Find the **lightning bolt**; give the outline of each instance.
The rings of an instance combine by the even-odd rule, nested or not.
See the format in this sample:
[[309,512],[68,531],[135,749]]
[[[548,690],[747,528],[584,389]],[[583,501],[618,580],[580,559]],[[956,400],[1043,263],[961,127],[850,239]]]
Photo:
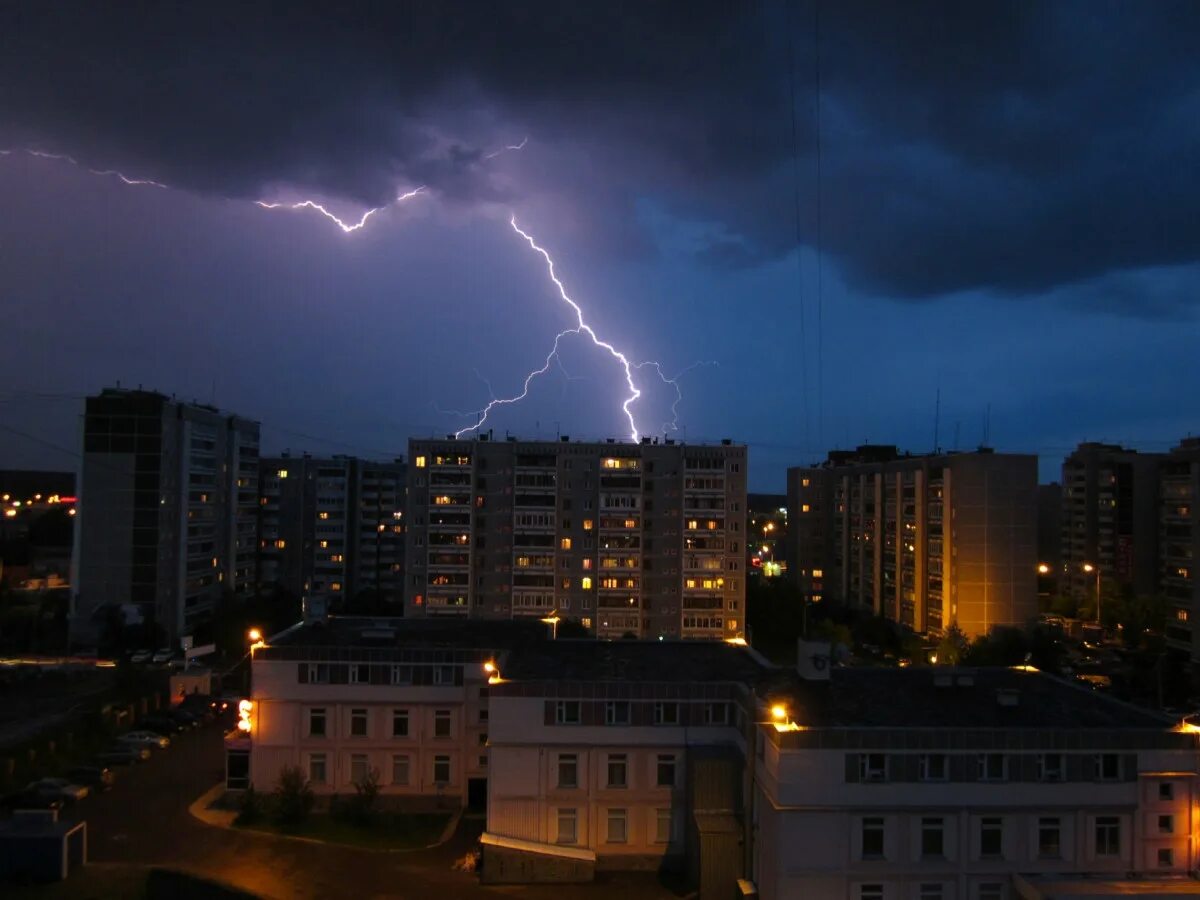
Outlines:
[[[664,430],[678,430],[678,405],[683,399],[678,380],[687,372],[701,365],[717,364],[713,362],[695,363],[669,378],[657,361],[634,363],[611,343],[601,339],[585,320],[582,308],[570,295],[557,275],[552,257],[532,236],[518,225],[514,214],[510,219],[510,226],[545,262],[548,275],[560,297],[574,312],[577,324],[558,333],[542,366],[525,375],[520,394],[507,398],[497,398],[488,384],[490,400],[484,408],[473,413],[478,417],[476,424],[456,431],[455,437],[478,430],[496,407],[515,404],[526,398],[533,382],[556,364],[567,378],[571,379],[562,364],[559,352],[563,339],[571,335],[585,334],[594,345],[608,352],[621,366],[628,393],[620,406],[628,422],[631,440],[637,442],[641,436],[631,407],[643,394],[634,379],[634,371],[652,367],[660,379],[674,389],[675,398],[671,406],[672,421],[663,424]],[[288,202],[253,201],[258,207],[271,210],[313,210],[330,220],[346,235],[361,230],[376,213],[427,192],[424,185],[399,194],[391,203],[366,210],[357,221],[344,220],[315,200]],[[170,190],[169,185],[149,179],[134,178],[114,169],[97,170],[83,165],[71,155],[25,148],[24,152],[33,157],[66,162],[99,177],[113,177],[130,186],[149,186]],[[529,143],[526,136],[519,144],[507,145],[482,157],[489,160],[508,152],[520,151]],[[16,151],[0,148],[0,156],[8,156]]]
[[542,367],[529,373],[524,380],[521,394],[511,398],[492,399],[479,413],[479,420],[475,425],[466,427],[455,433],[456,438],[482,427],[492,410],[497,406],[510,405],[524,399],[528,394],[532,382],[539,376],[546,373],[557,357],[562,339],[570,334],[586,334],[595,345],[607,351],[621,366],[629,393],[622,405],[622,410],[629,424],[631,441],[637,442],[641,436],[630,406],[643,394],[633,379],[633,369],[637,366],[629,361],[628,357],[609,342],[602,340],[585,320],[582,309],[571,297],[556,273],[554,262],[548,251],[539,245],[533,237],[518,225],[514,215],[509,222],[514,231],[528,243],[530,247],[544,259],[549,277],[555,286],[561,299],[573,309],[578,326],[558,332]]
[[694,362],[673,376],[667,377],[659,363],[654,361],[648,361],[636,364],[635,369],[653,368],[657,373],[662,381],[673,388],[675,394],[675,398],[671,405],[671,420],[663,424],[663,431],[678,431],[678,405],[683,399],[682,389],[679,384],[679,379],[689,372],[699,367],[706,366],[717,366],[718,362],[714,360]]
[[368,209],[356,223],[350,224],[338,217],[321,204],[311,200],[306,200],[294,203],[267,202],[260,200],[254,202],[259,206],[265,209],[287,209],[291,210],[308,209],[313,209],[332,221],[345,233],[351,233],[363,228],[372,216],[383,209],[410,199],[425,191],[425,187],[421,186],[414,189],[398,195],[392,203],[379,207]]
[[484,155],[483,159],[488,160],[493,159],[507,152],[522,150],[527,144],[530,138],[527,135],[519,144],[506,146]]

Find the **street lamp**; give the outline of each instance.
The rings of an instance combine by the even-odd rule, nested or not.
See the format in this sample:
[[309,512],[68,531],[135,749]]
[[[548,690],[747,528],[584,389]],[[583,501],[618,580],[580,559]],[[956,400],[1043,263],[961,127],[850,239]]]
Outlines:
[[1040,563],[1037,567],[1038,574],[1045,575],[1050,574],[1051,568],[1048,564],[1044,563]]
[[249,629],[247,636],[252,644],[256,644],[262,640],[262,633],[260,629],[256,627]]
[[540,619],[541,622],[552,626],[552,640],[557,640],[557,626],[561,618],[557,614],[557,610],[554,610],[547,616]]
[[1101,625],[1101,603],[1100,580],[1100,567],[1086,562],[1081,567],[1084,572],[1090,574],[1094,571],[1095,575],[1096,618],[1096,623]]

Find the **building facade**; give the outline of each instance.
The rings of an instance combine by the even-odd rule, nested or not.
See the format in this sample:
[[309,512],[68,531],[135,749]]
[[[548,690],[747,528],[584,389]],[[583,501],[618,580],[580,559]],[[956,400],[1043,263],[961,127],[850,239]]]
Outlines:
[[94,630],[94,616],[103,608],[133,604],[158,625],[172,642],[209,616],[225,590],[239,597],[253,590],[259,443],[259,424],[204,405],[182,402],[153,391],[108,389],[86,400],[80,492],[78,587],[73,610],[72,631],[82,636]]
[[268,791],[286,765],[300,767],[320,797],[353,793],[355,784],[374,777],[384,801],[415,810],[486,803],[485,881],[587,880],[597,869],[681,870],[704,897],[736,896],[738,878],[746,880],[763,900],[808,896],[846,900],[1016,900],[1026,880],[1071,875],[1187,879],[1198,869],[1196,804],[1200,801],[1197,730],[1031,669],[829,668],[829,645],[801,643],[796,668],[774,666],[740,642],[558,639],[537,623],[333,617],[300,624],[254,652],[249,735],[233,743],[250,754],[248,782]]
[[488,678],[483,664],[503,658],[504,647],[473,646],[469,635],[459,633],[457,644],[419,623],[340,616],[316,626],[303,626],[254,651],[251,697],[253,704],[249,781],[261,790],[271,790],[284,767],[299,767],[320,799],[355,793],[355,784],[373,776],[385,801],[416,808],[431,806],[463,807],[473,797],[481,802],[486,790],[488,727]]
[[1169,453],[1162,462],[1160,470],[1160,512],[1159,517],[1160,589],[1167,606],[1165,634],[1169,645],[1187,654],[1194,672],[1200,671],[1200,632],[1196,626],[1200,621],[1200,545],[1200,438],[1187,438]]
[[494,618],[559,616],[601,636],[727,638],[744,632],[747,448],[729,443],[713,446],[653,442],[623,443],[492,441],[482,437],[467,441],[410,440],[411,475],[408,494],[406,615]]
[[1138,596],[1149,596],[1156,592],[1159,572],[1158,545],[1159,530],[1158,471],[1163,454],[1147,454],[1108,444],[1082,443],[1064,461],[1062,471],[1061,558],[1059,590],[1081,602],[1095,603],[1097,591],[1118,590],[1131,591]]
[[1186,878],[1197,868],[1195,805],[1198,799],[1196,736],[1155,717],[1031,671],[932,669],[898,671],[838,670],[820,698],[812,690],[776,695],[796,724],[760,727],[755,772],[753,879],[763,900],[803,896],[870,900],[1016,900],[1022,877],[1087,873],[1089,877]]
[[402,603],[404,578],[404,522],[403,513],[406,466],[402,461],[374,462],[346,456],[323,458],[283,456],[263,459],[260,483],[260,519],[258,579],[263,586],[277,585],[294,594],[338,599],[353,597],[364,591],[374,591],[385,603]]
[[1034,456],[979,452],[924,456],[901,455],[891,446],[864,446],[853,452],[833,452],[825,465],[789,469],[789,530],[795,536],[794,577],[813,602],[826,595],[890,618],[918,632],[940,633],[954,623],[971,637],[999,626],[1022,626],[1037,613],[1037,462]]

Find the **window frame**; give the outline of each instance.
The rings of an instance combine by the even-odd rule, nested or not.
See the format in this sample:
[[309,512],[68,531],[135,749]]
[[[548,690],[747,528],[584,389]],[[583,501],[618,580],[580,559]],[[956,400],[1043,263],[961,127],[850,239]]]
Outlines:
[[[579,789],[579,761],[577,753],[561,753],[557,755],[556,768],[557,780],[556,785],[557,789]],[[570,767],[572,777],[569,782],[563,779],[564,767],[565,765]]]
[[[567,845],[573,845],[578,844],[578,808],[557,807],[556,812],[556,844]],[[568,820],[570,824],[570,840],[564,839],[563,826]]]
[[[605,725],[612,726],[619,726],[631,724],[631,707],[629,701],[607,701],[605,707]],[[617,717],[618,710],[623,710],[623,717]]]
[[[1093,850],[1095,858],[1108,858],[1119,857],[1121,852],[1121,822],[1119,816],[1096,816],[1093,823]],[[1109,841],[1115,837],[1115,843],[1110,846]],[[1104,837],[1102,842],[1102,833]]]
[[[308,737],[319,737],[324,738],[329,736],[328,727],[328,707],[310,707],[308,710]],[[313,730],[313,724],[317,719],[322,723],[319,731]]]
[[[948,781],[949,771],[948,755],[944,753],[930,753],[920,755],[920,781],[928,783],[942,783]],[[940,761],[940,774],[936,774],[931,771],[934,767],[930,763],[935,759]]]
[[[452,710],[446,709],[434,709],[434,723],[433,738],[439,740],[448,740],[453,738],[453,719]],[[444,725],[444,733],[440,733],[443,725]]]
[[[672,753],[659,753],[656,758],[656,787],[665,787],[674,789],[677,785],[677,774],[678,758],[676,754]],[[670,777],[668,781],[663,780],[664,767],[669,767]]]
[[[886,819],[881,816],[865,816],[860,819],[860,828],[859,855],[862,860],[879,860],[886,859]],[[868,834],[872,835],[871,844],[871,850],[868,849]],[[878,838],[878,850],[874,851],[876,834]]]
[[[308,780],[311,784],[318,785],[328,785],[328,755],[325,751],[310,753],[308,756]],[[321,770],[321,775],[320,779],[314,777],[314,763],[319,763]]]
[[[433,763],[432,780],[434,785],[447,786],[451,784],[453,775],[450,756],[446,754],[441,754],[433,756]],[[443,765],[445,766],[446,777],[443,779],[438,779],[438,768]]]
[[[1062,818],[1058,816],[1038,816],[1036,825],[1037,837],[1037,859],[1062,859]],[[1055,836],[1052,845],[1044,839],[1044,836],[1051,833]]]
[[[945,818],[940,816],[922,816],[920,823],[921,845],[921,859],[945,859]],[[929,840],[936,835],[936,840]],[[934,849],[931,844],[937,844]]]
[[[401,754],[392,754],[392,776],[391,785],[407,786],[411,784],[411,767],[412,769],[411,755],[407,753]],[[403,761],[404,780],[398,780],[396,779],[397,765],[397,764]]]
[[[582,720],[581,709],[581,702],[578,700],[557,700],[555,710],[555,725],[580,725]],[[572,709],[574,710],[574,716],[570,717],[566,715],[567,711]]]
[[[982,816],[979,820],[978,834],[979,838],[979,859],[1004,859],[1004,818],[1000,816]],[[985,845],[985,835],[989,838],[986,843],[990,843],[990,838],[994,834],[997,845],[994,851],[988,849]]]
[[[859,753],[858,760],[859,779],[861,783],[883,783],[888,781],[888,758],[886,753]],[[875,767],[872,763],[881,760],[881,765]]]
[[[369,736],[369,713],[366,707],[355,707],[350,709],[349,716],[349,728],[348,737],[365,738]],[[358,730],[361,725],[361,731]]]
[[[627,789],[629,785],[629,770],[628,753],[607,753],[606,758],[606,780],[605,785],[606,789]],[[614,780],[614,772],[618,772],[620,776],[619,782]]]
[[[606,811],[606,822],[605,843],[612,844],[625,844],[629,843],[628,818],[628,809],[608,807]],[[621,835],[619,839],[613,839],[613,826],[616,821],[620,823]]]
[[[394,738],[407,738],[411,736],[411,723],[410,712],[408,708],[393,708],[392,713],[392,725],[391,736]],[[398,731],[397,727],[399,723],[403,723],[403,727]]]

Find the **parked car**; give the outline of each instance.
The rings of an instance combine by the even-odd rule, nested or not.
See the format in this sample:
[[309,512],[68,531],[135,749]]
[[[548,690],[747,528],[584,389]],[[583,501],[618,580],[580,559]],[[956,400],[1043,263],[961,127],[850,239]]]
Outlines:
[[130,663],[142,665],[152,660],[153,652],[147,649],[143,649],[135,652],[130,656]]
[[96,763],[100,765],[130,765],[147,760],[151,754],[149,748],[126,743],[115,745],[108,750],[98,754],[95,758]]
[[153,664],[159,665],[169,662],[174,653],[173,649],[167,648],[163,648],[154,653],[151,660]]
[[68,778],[74,783],[88,786],[94,791],[101,791],[110,789],[115,780],[115,773],[108,766],[78,766],[72,768],[66,773]]
[[181,729],[188,729],[197,727],[204,723],[201,716],[188,710],[177,708],[167,711],[166,715],[178,724]]
[[73,803],[88,796],[90,791],[87,786],[72,783],[63,778],[44,778],[26,785],[25,791],[32,795],[38,795],[53,799],[59,799],[67,803]]
[[164,714],[144,718],[139,724],[143,730],[148,730],[160,735],[168,736],[182,730],[186,726],[172,717]]
[[135,730],[119,736],[116,740],[120,743],[143,747],[150,749],[164,749],[170,745],[170,738],[149,730]]

